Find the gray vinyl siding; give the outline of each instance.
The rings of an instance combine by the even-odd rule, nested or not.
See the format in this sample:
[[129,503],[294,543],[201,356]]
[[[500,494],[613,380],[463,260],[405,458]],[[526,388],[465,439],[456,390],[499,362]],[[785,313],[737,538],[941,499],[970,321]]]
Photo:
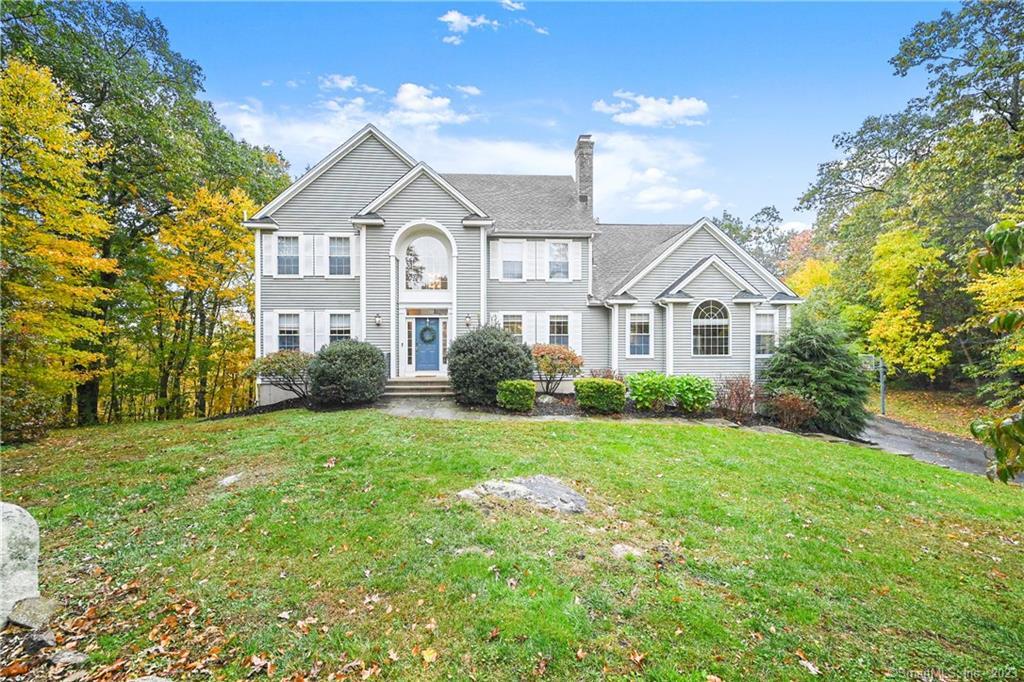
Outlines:
[[[738,375],[749,376],[752,349],[750,337],[751,305],[747,303],[734,303],[730,300],[740,290],[717,269],[712,267],[707,269],[687,287],[687,292],[694,297],[693,304],[675,305],[674,348],[674,374],[694,374],[719,379]],[[730,337],[731,351],[729,356],[694,356],[692,350],[692,316],[696,306],[705,299],[715,299],[727,306],[730,316]]]
[[610,344],[610,315],[611,311],[603,307],[590,306],[585,308],[582,314],[583,328],[583,335],[582,340],[584,361],[584,373],[588,374],[591,369],[607,369],[611,367]]
[[344,279],[326,278],[319,275],[300,278],[286,279],[275,279],[271,277],[264,277],[262,283],[261,304],[264,309],[285,308],[357,309],[359,308],[359,281],[358,277]]
[[370,136],[274,212],[271,216],[283,230],[294,230],[310,233],[337,231],[352,231],[351,217],[403,176],[410,168],[406,163],[375,138]]
[[[461,221],[467,214],[467,210],[427,176],[420,176],[378,211],[386,225],[367,229],[366,247],[367,299],[367,339],[386,352],[395,353],[390,347],[391,327],[397,324],[398,316],[397,306],[391,309],[392,301],[398,301],[398,287],[396,267],[389,255],[393,236],[407,223],[424,220],[440,223],[451,233],[457,245],[458,259],[455,283],[457,318],[454,322],[456,336],[478,326],[480,319],[480,285],[481,267],[479,249],[479,228],[464,228]],[[372,321],[378,313],[384,322],[378,328]],[[471,324],[467,328],[465,319],[468,314]]]
[[[776,292],[776,288],[720,242],[708,231],[701,229],[696,233],[681,247],[661,264],[658,269],[670,262],[676,264],[674,276],[663,282],[659,292],[665,288],[702,258],[712,254],[716,254],[742,277],[757,288],[763,294],[769,297]],[[693,294],[687,286],[687,292]],[[644,279],[649,279],[653,272]],[[638,295],[632,290],[633,295]]]

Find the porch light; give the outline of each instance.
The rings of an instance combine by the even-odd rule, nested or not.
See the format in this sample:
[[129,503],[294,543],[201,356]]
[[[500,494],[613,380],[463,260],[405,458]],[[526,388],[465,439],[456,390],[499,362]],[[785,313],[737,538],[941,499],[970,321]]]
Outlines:
[[377,313],[374,318],[374,322],[377,327],[380,327],[382,324],[382,318],[380,313]]
[[472,319],[471,315],[467,314],[465,317],[465,323],[467,327],[468,328],[472,326]]

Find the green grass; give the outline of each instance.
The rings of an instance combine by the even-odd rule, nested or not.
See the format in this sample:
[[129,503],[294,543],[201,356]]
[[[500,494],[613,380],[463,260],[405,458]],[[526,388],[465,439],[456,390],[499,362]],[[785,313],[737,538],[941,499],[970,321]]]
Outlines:
[[[254,653],[274,661],[273,680],[322,666],[321,674],[376,668],[388,679],[523,679],[542,673],[549,679],[611,679],[638,676],[661,680],[811,679],[801,656],[835,679],[906,678],[919,668],[991,676],[1008,669],[1024,672],[1024,494],[1019,490],[885,453],[786,436],[667,423],[403,420],[370,410],[324,413],[293,411],[217,422],[141,424],[60,432],[42,443],[3,452],[4,498],[26,506],[41,523],[43,591],[64,601],[66,622],[86,612],[90,617],[64,628],[90,649],[91,666],[118,665],[121,672],[166,671],[187,680],[186,664],[205,657],[216,678],[237,679],[250,673]],[[454,495],[484,479],[546,473],[569,481],[590,500],[590,514],[563,516],[492,501],[479,509]],[[646,551],[642,559],[614,560],[609,548],[624,541]],[[224,492],[215,481],[239,470],[251,471],[250,483]]]
[[[953,391],[897,389],[888,389],[887,394],[887,416],[892,419],[930,430],[967,439],[973,438],[969,429],[969,423],[974,419],[992,412],[970,394]],[[877,390],[869,402],[869,408],[877,414],[881,406]]]

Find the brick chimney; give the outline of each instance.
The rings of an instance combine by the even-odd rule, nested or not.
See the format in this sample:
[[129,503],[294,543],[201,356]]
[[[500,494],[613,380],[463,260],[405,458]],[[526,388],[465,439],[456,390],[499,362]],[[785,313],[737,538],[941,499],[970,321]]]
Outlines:
[[578,137],[575,149],[575,171],[578,199],[580,204],[593,216],[593,163],[594,143],[590,134],[583,134]]

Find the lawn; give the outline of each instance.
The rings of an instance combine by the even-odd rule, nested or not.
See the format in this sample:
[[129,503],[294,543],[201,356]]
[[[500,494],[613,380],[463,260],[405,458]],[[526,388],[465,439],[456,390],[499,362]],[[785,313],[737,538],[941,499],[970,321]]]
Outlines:
[[[667,423],[406,420],[370,410],[324,413],[293,410],[234,420],[131,425],[59,432],[42,443],[3,452],[4,498],[26,506],[41,523],[43,591],[64,603],[62,634],[89,652],[92,671],[116,679],[154,671],[179,679],[312,678],[380,676],[389,679],[615,679],[636,676],[665,680],[811,679],[813,670],[833,679],[907,679],[915,669],[943,670],[950,680],[975,670],[982,679],[1024,671],[1024,494],[1021,490],[873,450],[777,435]],[[477,508],[454,494],[485,479],[536,473],[559,476],[587,496],[591,512],[567,517],[498,501]],[[613,559],[609,548],[622,541],[644,550],[641,558]],[[219,488],[217,480],[243,470],[247,476],[234,488]]]
[[[925,390],[896,390],[888,389],[887,394],[887,416],[895,420],[934,431],[967,439],[973,438],[969,430],[969,424],[974,419],[992,412],[970,394],[953,391]],[[872,411],[878,413],[880,404],[877,391],[868,404]]]

